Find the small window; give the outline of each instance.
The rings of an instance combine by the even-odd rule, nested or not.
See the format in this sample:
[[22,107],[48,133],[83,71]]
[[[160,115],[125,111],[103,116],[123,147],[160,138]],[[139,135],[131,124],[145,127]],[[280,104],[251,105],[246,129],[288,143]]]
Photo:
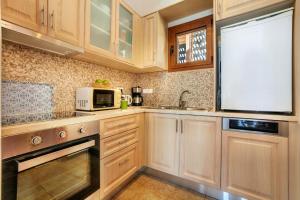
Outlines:
[[213,67],[213,42],[212,37],[213,33],[212,24],[213,20],[212,15],[204,18],[169,28],[168,32],[169,50],[169,71],[176,71],[196,69]]

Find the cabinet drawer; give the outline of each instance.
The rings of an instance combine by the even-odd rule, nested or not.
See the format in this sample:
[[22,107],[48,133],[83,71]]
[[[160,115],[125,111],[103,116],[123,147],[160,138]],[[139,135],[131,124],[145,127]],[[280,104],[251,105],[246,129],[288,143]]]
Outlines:
[[101,153],[100,152],[101,159],[114,153],[128,146],[137,142],[138,140],[138,135],[139,129],[137,128],[135,129],[133,129],[120,134],[114,135],[114,136],[103,139],[100,141]]
[[100,138],[104,138],[133,129],[138,127],[139,123],[139,115],[130,115],[126,116],[118,117],[102,120],[100,120]]
[[108,195],[109,194],[121,184],[125,181],[131,176],[138,170],[138,151],[137,144],[133,144],[127,148],[109,156],[101,160],[101,199]]

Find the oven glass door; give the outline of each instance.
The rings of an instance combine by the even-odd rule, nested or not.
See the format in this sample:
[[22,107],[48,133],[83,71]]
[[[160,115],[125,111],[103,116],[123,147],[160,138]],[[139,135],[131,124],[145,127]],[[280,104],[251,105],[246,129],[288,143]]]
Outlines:
[[17,194],[17,199],[20,200],[42,199],[45,200],[55,199],[59,200],[66,199],[70,197],[91,185],[91,165],[90,167],[91,158],[88,150],[84,150],[58,159],[18,173]]
[[4,193],[1,199],[10,200],[67,200],[74,199],[79,200],[84,199],[91,194],[99,189],[100,185],[99,181],[100,177],[99,172],[99,145],[97,145],[97,141],[99,142],[98,135],[96,140],[86,140],[80,143],[76,142],[75,144],[39,155],[39,152],[35,153],[31,155],[11,160],[5,163],[3,167],[7,173],[4,177]]
[[93,104],[94,108],[99,108],[114,107],[114,91],[112,90],[106,90],[96,89],[94,90],[93,99]]

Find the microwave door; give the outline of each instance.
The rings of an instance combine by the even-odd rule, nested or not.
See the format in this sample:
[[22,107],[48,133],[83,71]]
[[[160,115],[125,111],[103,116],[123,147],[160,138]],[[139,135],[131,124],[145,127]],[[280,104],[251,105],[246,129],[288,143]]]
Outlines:
[[94,90],[93,103],[93,107],[96,108],[105,108],[114,107],[114,91],[112,90]]

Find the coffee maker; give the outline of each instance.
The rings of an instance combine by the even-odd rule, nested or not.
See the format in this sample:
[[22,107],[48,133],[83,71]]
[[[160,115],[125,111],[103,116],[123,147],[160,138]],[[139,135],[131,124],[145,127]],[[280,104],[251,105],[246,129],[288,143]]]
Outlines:
[[138,87],[133,87],[132,90],[132,106],[142,106],[143,104],[142,89],[141,87],[137,86]]

